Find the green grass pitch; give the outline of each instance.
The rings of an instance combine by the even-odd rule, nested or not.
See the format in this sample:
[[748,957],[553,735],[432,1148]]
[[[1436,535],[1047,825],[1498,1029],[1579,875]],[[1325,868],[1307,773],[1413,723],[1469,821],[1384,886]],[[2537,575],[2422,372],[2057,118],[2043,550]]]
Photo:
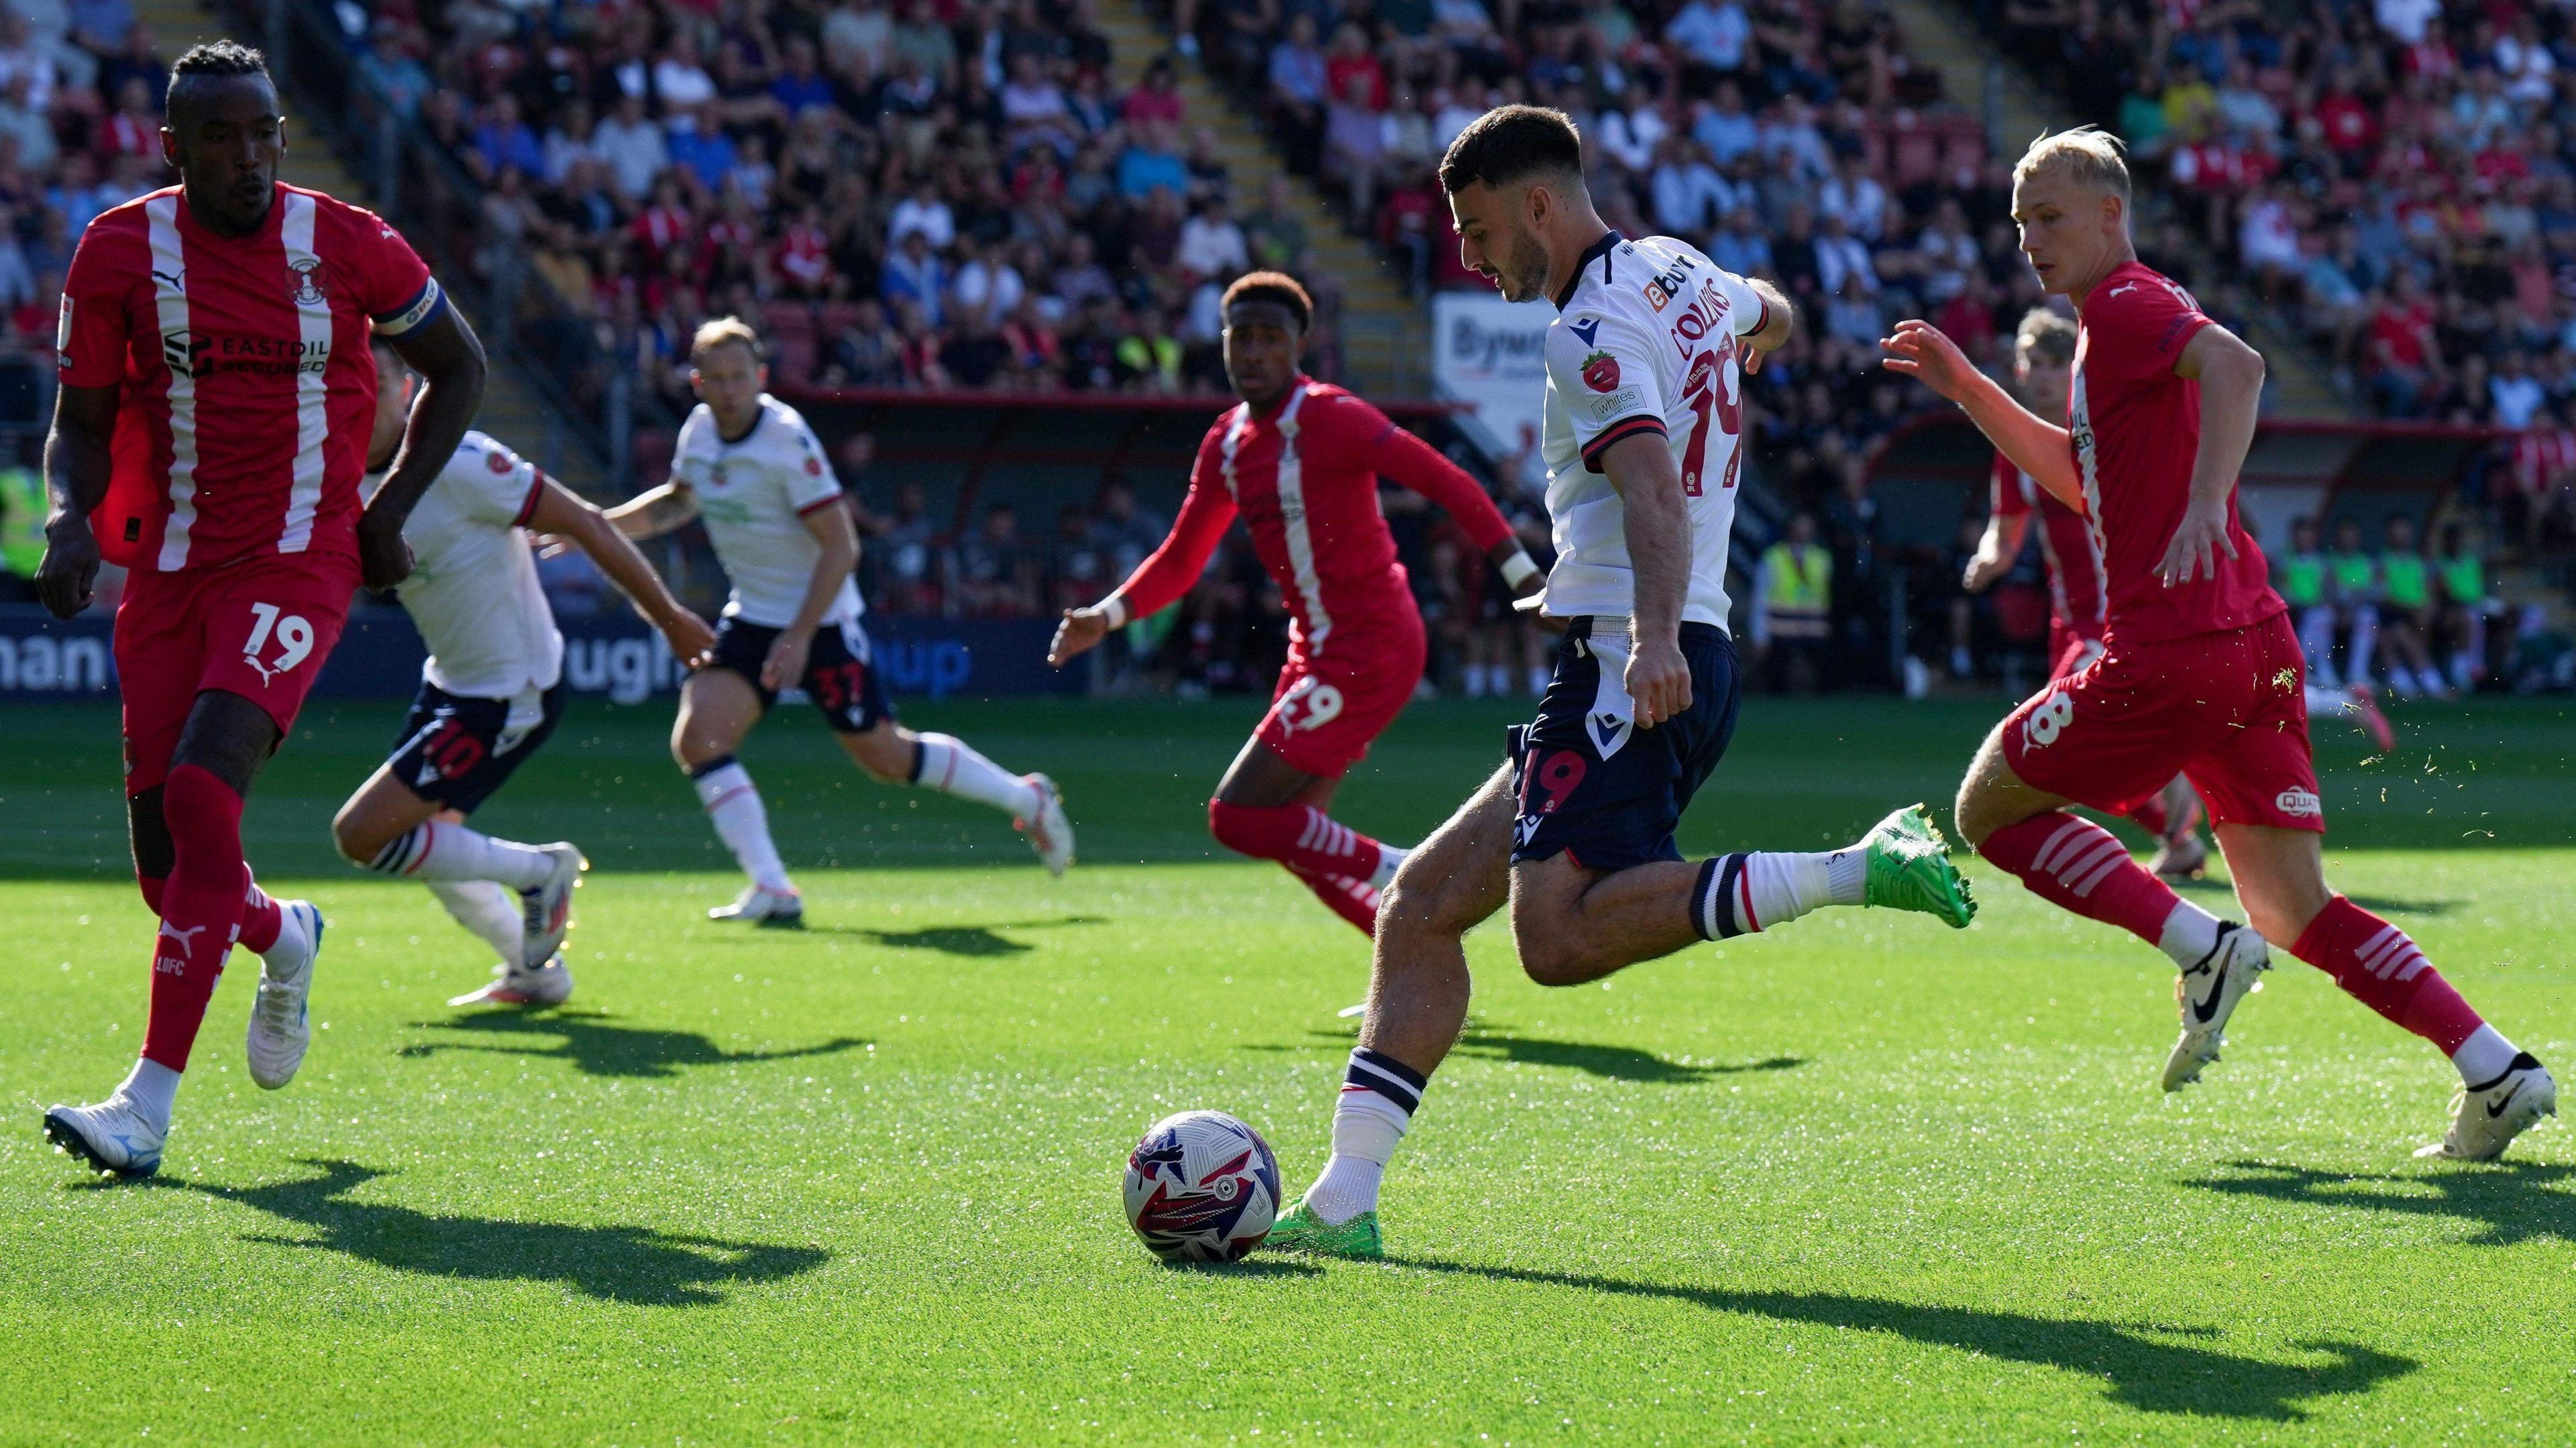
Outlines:
[[[702,918],[737,882],[662,748],[667,709],[586,705],[480,821],[507,836],[578,839],[595,861],[573,942],[576,1000],[542,1015],[447,1010],[488,964],[418,886],[365,878],[328,854],[328,813],[382,753],[398,711],[318,703],[253,800],[248,845],[270,889],[314,897],[331,917],[303,1076],[274,1096],[247,1082],[240,1045],[254,964],[239,956],[206,1025],[159,1182],[101,1188],[42,1142],[40,1107],[99,1096],[128,1066],[144,1016],[148,922],[126,876],[112,711],[30,706],[0,714],[0,960],[0,1443],[1460,1442],[2540,1442],[2576,1439],[2576,1134],[2547,1122],[2501,1168],[2428,1168],[2406,1154],[2441,1128],[2453,1078],[2434,1055],[2285,958],[2203,1087],[2169,1099],[2153,1083],[2175,1027],[2165,962],[1973,865],[1985,912],[1965,934],[1910,916],[1841,911],[1555,993],[1519,976],[1498,922],[1474,934],[1475,1016],[1389,1175],[1385,1266],[1256,1257],[1230,1271],[1162,1268],[1130,1236],[1117,1205],[1122,1156],[1151,1119],[1186,1106],[1232,1110],[1268,1134],[1293,1192],[1317,1169],[1367,962],[1363,942],[1274,869],[1215,858],[1199,805],[1254,716],[1240,703],[917,705],[908,713],[1066,785],[1085,859],[1054,883],[989,813],[864,782],[802,711],[786,711],[744,751],[811,902],[806,934],[729,931]],[[2319,741],[2341,888],[2400,922],[2499,1027],[2563,1068],[2576,1062],[2576,723],[2555,703],[2413,713],[2399,755],[2375,762],[2339,727]],[[1685,828],[1691,851],[1839,843],[1897,803],[1944,799],[1996,705],[1752,701],[1735,749]],[[1340,814],[1401,840],[1431,826],[1498,757],[1505,706],[1418,707],[1351,781]]]

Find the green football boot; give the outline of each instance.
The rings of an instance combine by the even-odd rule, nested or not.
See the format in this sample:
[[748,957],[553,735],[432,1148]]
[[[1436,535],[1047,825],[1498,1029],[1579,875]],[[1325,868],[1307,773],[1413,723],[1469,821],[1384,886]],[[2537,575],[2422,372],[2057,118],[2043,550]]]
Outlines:
[[1954,928],[1965,928],[1977,912],[1969,886],[1952,865],[1944,835],[1919,804],[1893,812],[1872,829],[1861,842],[1866,862],[1864,905],[1930,913]]
[[1269,1249],[1371,1260],[1383,1257],[1382,1239],[1376,1212],[1372,1209],[1338,1225],[1325,1223],[1300,1198],[1279,1218],[1264,1239],[1262,1246]]

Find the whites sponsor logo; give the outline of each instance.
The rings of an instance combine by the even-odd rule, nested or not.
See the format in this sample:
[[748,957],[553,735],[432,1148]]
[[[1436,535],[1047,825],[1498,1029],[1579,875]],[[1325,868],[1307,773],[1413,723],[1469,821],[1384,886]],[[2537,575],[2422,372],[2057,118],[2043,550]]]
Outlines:
[[2320,817],[2322,813],[2321,801],[2318,795],[2303,788],[2293,787],[2282,791],[2276,796],[2275,805],[2283,814],[2295,817]]
[[1634,386],[1620,388],[1616,392],[1590,399],[1590,411],[1596,421],[1606,422],[1642,409],[1642,393]]
[[2070,695],[2062,689],[2052,693],[2030,714],[2025,723],[2025,737],[2030,748],[2044,748],[2052,744],[2073,721],[2074,711]]

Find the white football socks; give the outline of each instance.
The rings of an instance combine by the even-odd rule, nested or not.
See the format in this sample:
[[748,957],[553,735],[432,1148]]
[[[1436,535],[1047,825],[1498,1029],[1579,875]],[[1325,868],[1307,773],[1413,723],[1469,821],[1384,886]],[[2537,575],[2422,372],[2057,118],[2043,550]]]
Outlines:
[[1344,1085],[1337,1099],[1332,1128],[1333,1153],[1302,1201],[1325,1222],[1336,1226],[1376,1207],[1384,1170],[1406,1131],[1427,1079],[1387,1055],[1365,1048],[1352,1051]]
[[1770,929],[1828,905],[1860,905],[1865,901],[1866,852],[1857,845],[1831,852],[1750,852],[1713,858],[1703,864],[1692,898],[1694,918],[1704,938],[1718,939]]
[[145,1118],[166,1134],[182,1073],[148,1059],[138,1058],[128,1077],[118,1088]]
[[431,880],[427,887],[457,922],[492,948],[503,962],[518,967],[524,950],[524,911],[522,900],[500,884],[489,880],[460,881]]
[[1035,819],[1044,800],[1028,779],[1010,774],[957,737],[937,732],[917,735],[918,752],[913,783],[921,787],[982,803],[1022,819]]
[[2209,955],[2218,943],[2220,921],[2213,915],[2188,901],[2178,901],[2161,929],[2158,946],[2179,968],[2188,969]]
[[545,883],[555,872],[552,857],[522,844],[491,838],[460,824],[431,821],[418,826],[388,844],[369,864],[370,870],[420,879],[448,881],[491,880],[517,892],[532,889]]
[[692,783],[718,834],[747,876],[761,888],[784,894],[795,893],[770,833],[762,800],[747,771],[730,755],[692,774]]
[[2520,1053],[2519,1048],[2489,1025],[2481,1024],[2450,1057],[2466,1085],[2479,1086],[2493,1082],[2509,1070]]
[[1411,851],[1380,842],[1380,859],[1377,867],[1366,882],[1373,890],[1384,892],[1391,884],[1397,871],[1408,857]]

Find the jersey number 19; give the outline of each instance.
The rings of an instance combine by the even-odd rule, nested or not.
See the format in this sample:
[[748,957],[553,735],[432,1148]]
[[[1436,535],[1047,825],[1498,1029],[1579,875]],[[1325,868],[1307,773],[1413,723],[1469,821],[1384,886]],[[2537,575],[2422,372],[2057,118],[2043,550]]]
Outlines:
[[[1741,394],[1726,395],[1716,352],[1703,352],[1694,362],[1688,377],[1684,401],[1697,417],[1686,449],[1683,467],[1684,495],[1696,498],[1704,493],[1702,477],[1712,414],[1723,434],[1732,439],[1741,435]],[[1720,489],[1721,493],[1735,486],[1741,447],[1730,450]]]

